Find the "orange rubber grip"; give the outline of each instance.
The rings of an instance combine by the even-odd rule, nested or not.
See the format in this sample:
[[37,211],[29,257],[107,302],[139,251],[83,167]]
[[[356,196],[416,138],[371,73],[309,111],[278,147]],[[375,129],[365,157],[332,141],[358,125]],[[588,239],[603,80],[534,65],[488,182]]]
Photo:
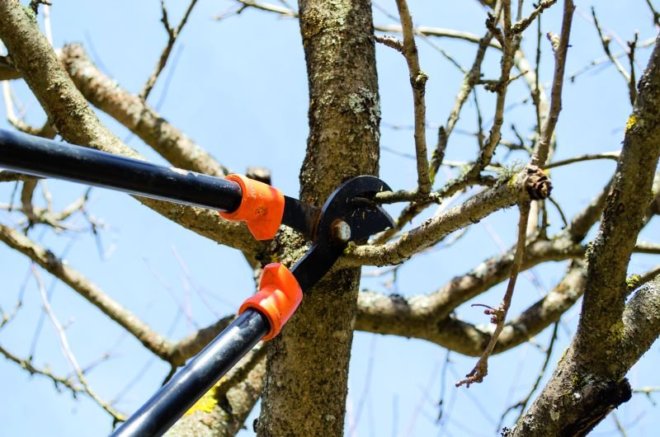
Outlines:
[[244,301],[239,310],[239,315],[249,308],[254,309],[261,313],[267,318],[271,328],[269,332],[264,336],[263,340],[270,340],[279,334],[283,326],[295,312],[302,300],[303,295],[300,287],[294,275],[283,265],[279,263],[271,263],[264,268],[259,287],[259,291],[254,295]]
[[228,220],[245,222],[252,235],[258,240],[268,240],[274,238],[281,223],[284,211],[284,195],[278,190],[265,183],[250,179],[244,176],[235,174],[230,174],[225,178],[231,181],[238,183],[242,191],[242,199],[239,208],[232,212],[219,212],[220,216]]

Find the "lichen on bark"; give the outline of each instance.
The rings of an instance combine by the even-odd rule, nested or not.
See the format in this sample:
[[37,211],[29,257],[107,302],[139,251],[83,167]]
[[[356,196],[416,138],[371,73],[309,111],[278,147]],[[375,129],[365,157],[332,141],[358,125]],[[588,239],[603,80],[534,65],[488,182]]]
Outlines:
[[[309,122],[310,131],[305,159],[300,174],[301,200],[320,206],[330,193],[346,179],[362,174],[377,174],[379,153],[378,147],[380,115],[370,1],[362,0],[304,0],[299,3],[301,32],[306,59],[310,93]],[[307,293],[297,313],[270,346],[268,367],[261,414],[257,427],[260,436],[338,436],[343,435],[348,372],[359,279],[359,268],[352,268],[333,272]]]

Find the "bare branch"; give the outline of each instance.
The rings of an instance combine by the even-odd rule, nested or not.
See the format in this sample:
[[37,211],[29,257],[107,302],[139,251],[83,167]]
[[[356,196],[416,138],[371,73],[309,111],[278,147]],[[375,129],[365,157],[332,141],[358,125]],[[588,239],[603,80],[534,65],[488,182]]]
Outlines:
[[455,100],[454,105],[446,122],[445,126],[441,126],[438,131],[438,141],[435,149],[432,155],[430,173],[433,182],[438,170],[443,161],[446,148],[450,137],[459,118],[462,109],[470,94],[479,80],[481,75],[481,66],[484,60],[487,49],[491,43],[493,36],[492,32],[488,31],[478,42],[479,44],[475,58],[469,72],[465,74],[460,88]]
[[[479,80],[481,73],[481,65],[484,59],[486,50],[492,38],[490,30],[479,42],[479,46],[472,67],[465,75],[451,112],[445,126],[441,126],[438,130],[438,141],[432,155],[429,170],[430,185],[434,183],[437,173],[444,160],[445,151],[448,143],[449,137],[453,131],[463,106]],[[401,212],[394,227],[384,232],[375,242],[380,243],[385,242],[408,223],[428,206],[429,202],[421,198],[419,190],[415,190],[410,199],[414,201]],[[442,197],[449,197],[470,185],[472,180],[464,180],[454,184],[447,189],[443,190]]]
[[287,17],[296,18],[298,17],[298,13],[292,9],[271,4],[258,2],[250,0],[235,0],[244,7],[249,7],[268,12],[270,12]]
[[623,337],[617,352],[617,358],[615,366],[621,374],[627,372],[655,342],[660,335],[660,274],[636,291],[627,304],[623,313]]
[[657,266],[645,273],[639,276],[636,284],[640,286],[647,283],[654,279],[656,276],[660,275],[660,265],[657,265]]
[[4,225],[0,225],[0,241],[23,254],[66,284],[135,337],[149,350],[158,356],[169,361],[169,355],[172,347],[169,342],[151,329],[134,315],[112,299],[105,293],[81,274],[56,257],[52,252],[38,245],[20,233]]
[[573,241],[582,241],[590,229],[599,219],[605,206],[606,201],[611,189],[612,183],[611,179],[599,194],[581,211],[577,214],[575,216],[565,231]]
[[587,154],[552,162],[547,164],[542,168],[548,169],[568,165],[573,163],[594,160],[611,160],[618,161],[620,155],[620,151],[613,151],[609,152],[594,154]]
[[68,377],[63,377],[53,374],[51,370],[47,368],[40,369],[34,365],[31,359],[23,359],[13,354],[0,345],[0,354],[10,361],[13,362],[32,375],[38,375],[43,376],[51,380],[58,391],[63,387],[71,391],[75,398],[79,393],[84,393],[84,390]]
[[428,76],[421,70],[419,62],[418,53],[414,38],[414,32],[412,20],[407,4],[406,0],[396,0],[397,6],[399,12],[403,33],[403,51],[408,67],[413,94],[415,129],[414,133],[417,164],[418,192],[423,195],[429,193],[431,188],[431,182],[429,176],[429,170],[426,141],[426,110],[425,95],[426,83]]
[[[605,350],[609,350],[614,339],[607,336],[608,329],[619,321],[625,305],[625,295],[621,293],[625,280],[628,263],[652,197],[651,192],[660,150],[657,145],[660,140],[660,126],[657,122],[656,100],[660,94],[660,41],[659,39],[647,69],[639,84],[640,92],[628,122],[621,156],[598,235],[589,254],[589,282],[585,296],[578,334],[581,346],[596,343]],[[590,349],[589,357],[600,356]],[[620,214],[621,208],[625,208],[626,214]]]
[[512,31],[511,14],[511,4],[510,0],[502,0],[502,29],[497,28],[494,20],[487,20],[486,24],[489,29],[502,45],[501,70],[498,84],[494,89],[497,95],[494,112],[493,121],[488,137],[481,150],[477,162],[466,174],[465,179],[469,179],[474,177],[481,172],[481,170],[489,164],[497,146],[501,138],[501,129],[503,124],[505,105],[508,87],[515,54],[518,50],[520,39],[520,35]]
[[28,228],[32,224],[36,216],[35,217],[34,209],[32,203],[33,195],[35,190],[37,186],[37,179],[31,179],[24,182],[21,192],[20,199],[23,213],[26,215],[29,221]]
[[[612,53],[610,47],[611,38],[603,33],[601,26],[595,11],[595,7],[591,8],[593,20],[604,50],[608,58],[615,66],[617,70],[625,80],[630,92],[630,101],[631,105],[634,105],[636,94],[635,83],[632,77],[618,60]],[[631,82],[632,84],[632,91],[631,88]]]
[[512,31],[519,33],[523,32],[545,9],[547,9],[556,3],[557,0],[543,0],[537,4],[535,8],[529,16],[515,23],[512,27]]
[[572,0],[565,0],[561,32],[555,54],[555,65],[553,81],[551,92],[551,99],[549,113],[541,131],[541,136],[532,157],[532,164],[544,166],[548,158],[550,147],[555,130],[562,104],[562,92],[564,81],[564,75],[570,36],[573,14],[575,6]]
[[3,91],[3,97],[5,104],[5,108],[8,122],[18,130],[30,134],[50,138],[54,138],[56,131],[47,120],[44,124],[42,128],[37,128],[29,125],[16,115],[15,107],[10,85],[8,81],[3,81],[2,85]]
[[639,253],[656,254],[660,254],[660,244],[640,241],[638,241],[635,246],[633,250],[634,252]]
[[191,1],[180,22],[176,28],[172,28],[169,23],[168,15],[164,0],[161,0],[162,22],[168,35],[168,41],[166,46],[163,51],[155,68],[139,95],[140,100],[145,101],[153,88],[160,74],[166,65],[172,50],[176,41],[187,21],[189,16],[197,2],[197,0],[191,0]]
[[180,168],[220,177],[224,176],[230,172],[201,147],[168,122],[159,114],[138,97],[121,88],[115,81],[105,75],[94,65],[80,45],[72,44],[62,48],[62,61],[78,89],[91,103],[118,121],[141,139],[172,164]]
[[117,421],[124,421],[125,417],[100,398],[91,388],[85,376],[72,351],[65,333],[64,329],[51,308],[46,292],[37,269],[33,265],[33,274],[36,280],[42,301],[43,307],[52,323],[57,334],[64,355],[74,370],[75,374],[85,393],[107,412]]
[[403,54],[404,50],[403,43],[399,40],[393,37],[389,36],[383,36],[375,35],[374,37],[375,41],[380,43],[397,51]]
[[637,82],[635,70],[635,54],[639,38],[639,34],[636,32],[633,40],[628,42],[628,56],[630,72],[630,79],[628,83],[629,92],[630,100],[633,105],[637,98],[637,90],[636,86]]
[[[631,389],[624,375],[657,338],[660,328],[660,278],[642,288],[625,304],[630,291],[625,280],[630,257],[652,198],[651,189],[660,151],[657,146],[660,141],[660,125],[657,121],[657,103],[660,93],[660,37],[638,87],[639,92],[632,115],[628,121],[622,153],[603,215],[599,232],[587,255],[588,269],[581,315],[575,339],[562,358],[553,376],[535,402],[508,435],[525,437],[542,425],[544,432],[552,434],[585,435],[614,408],[630,399]],[[570,398],[563,395],[570,386]]]
[[[583,67],[577,70],[569,75],[569,79],[572,83],[580,76],[595,68],[604,64],[611,61],[608,56],[604,56],[593,60]],[[655,37],[652,37],[641,42],[636,45],[636,49],[643,48],[648,48],[653,46],[655,42]],[[624,57],[629,56],[629,51],[619,51],[621,52],[614,53],[613,56],[618,59]]]
[[518,226],[518,238],[513,262],[510,273],[510,277],[505,294],[501,303],[497,308],[488,308],[484,313],[491,316],[491,322],[495,324],[495,328],[490,340],[472,371],[467,374],[466,378],[456,383],[457,387],[464,385],[468,387],[473,383],[480,383],[488,373],[488,358],[492,353],[505,324],[507,314],[510,307],[517,278],[521,268],[526,242],[526,232],[530,209],[530,201],[525,201],[519,205],[520,215]]
[[660,13],[656,10],[651,1],[652,0],[646,0],[646,2],[652,12],[654,24],[657,26],[660,26]]
[[554,346],[558,336],[559,320],[554,325],[549,344],[545,352],[545,358],[538,375],[534,383],[524,398],[507,408],[503,413],[497,428],[499,430],[506,415],[511,411],[518,409],[519,411],[518,419],[516,421],[521,417],[532,398],[533,395],[539,387],[542,380],[545,375],[551,360],[552,353],[554,349]]
[[529,195],[531,188],[528,184],[533,180],[541,182],[535,189],[540,189],[538,196],[543,192],[549,194],[550,183],[542,172],[536,168],[529,167],[512,176],[505,176],[493,187],[485,190],[469,199],[464,203],[428,220],[418,227],[403,234],[398,240],[378,246],[369,245],[359,246],[349,246],[346,259],[339,262],[342,266],[371,264],[376,265],[397,264],[407,259],[416,253],[435,244],[450,233],[472,223],[475,223],[493,212],[516,204],[521,198]]
[[[451,314],[452,304],[445,307],[434,307],[428,310],[424,307],[428,303],[432,305],[438,298],[432,299],[432,296],[417,296],[406,299],[395,295],[388,297],[371,292],[362,292],[358,299],[359,310],[356,322],[356,329],[383,334],[423,339],[465,355],[479,357],[492,337],[492,330],[488,330],[460,320]],[[558,320],[583,294],[586,275],[584,267],[579,261],[575,261],[565,276],[548,294],[504,325],[493,353],[500,353],[522,344]],[[504,279],[508,272],[508,268],[499,280],[492,281],[490,276],[483,278],[487,282],[482,289],[480,285],[474,287],[478,290],[470,290],[469,296],[474,296]],[[466,275],[455,279],[443,289],[452,286],[456,289],[453,294],[461,294],[462,282],[469,282],[470,278]],[[523,264],[523,269],[527,269],[539,262],[537,255],[533,255],[535,259],[530,266]],[[513,261],[509,257],[509,266]]]
[[[24,12],[19,2],[14,0],[0,2],[0,37],[11,52],[14,63],[23,72],[24,78],[37,97],[60,134],[69,142],[86,146],[113,153],[135,158],[141,158],[136,152],[128,147],[99,122],[97,117],[74,85],[50,46],[41,34],[35,24]],[[251,257],[263,248],[263,244],[251,238],[245,226],[223,220],[213,211],[174,205],[168,202],[139,198],[140,202],[148,206],[164,216],[198,233],[221,243],[238,248]]]

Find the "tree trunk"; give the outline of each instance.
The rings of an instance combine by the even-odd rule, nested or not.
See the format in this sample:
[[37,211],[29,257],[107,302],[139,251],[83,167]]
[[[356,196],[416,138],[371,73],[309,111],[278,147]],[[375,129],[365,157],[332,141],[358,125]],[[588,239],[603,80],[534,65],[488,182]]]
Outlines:
[[[377,174],[380,114],[370,1],[361,0],[301,0],[299,4],[301,29],[307,65],[310,99],[309,118],[310,132],[305,160],[300,175],[302,201],[321,206],[330,193],[344,180],[362,174]],[[267,374],[261,415],[257,428],[259,436],[337,436],[343,433],[349,362],[360,272],[358,268],[332,272],[312,290],[307,292],[300,308],[278,338],[270,345]]]

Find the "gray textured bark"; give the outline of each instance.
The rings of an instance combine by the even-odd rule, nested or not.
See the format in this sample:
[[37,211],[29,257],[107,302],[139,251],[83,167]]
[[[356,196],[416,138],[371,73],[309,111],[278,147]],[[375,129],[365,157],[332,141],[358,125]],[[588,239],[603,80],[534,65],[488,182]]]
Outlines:
[[588,267],[581,317],[576,337],[557,367],[552,378],[530,409],[520,420],[510,435],[515,436],[528,436],[585,435],[613,409],[630,398],[631,390],[625,376],[632,365],[648,350],[660,333],[660,314],[658,303],[658,278],[626,304],[629,291],[626,282],[627,266],[649,205],[653,201],[652,186],[660,152],[660,36],[647,68],[639,83],[639,93],[633,112],[628,121],[623,149],[603,215],[599,233],[587,255]]
[[[300,176],[302,201],[320,205],[336,186],[348,178],[361,174],[376,174],[378,169],[378,148],[380,115],[370,1],[364,0],[309,0],[299,2],[301,30],[307,63],[310,97],[309,120],[310,131],[306,156]],[[338,436],[343,434],[348,369],[359,280],[359,268],[334,271],[306,295],[300,308],[279,337],[270,344],[268,367],[262,412],[257,427],[260,436]]]

